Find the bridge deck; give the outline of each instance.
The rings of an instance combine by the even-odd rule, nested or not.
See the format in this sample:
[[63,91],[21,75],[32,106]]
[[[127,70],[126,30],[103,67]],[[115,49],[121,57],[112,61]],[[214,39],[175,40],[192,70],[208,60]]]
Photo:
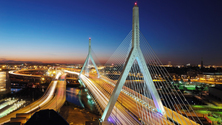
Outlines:
[[[118,119],[123,124],[131,124],[128,122],[133,122],[134,120],[134,124],[141,124],[137,122],[139,122],[140,118],[138,117],[139,115],[137,109],[137,102],[131,97],[130,96],[123,93],[121,93],[118,100],[119,100],[116,104],[113,111],[112,112],[111,116],[113,115],[114,117],[118,116]],[[106,106],[108,103],[110,97],[110,93],[112,92],[111,87],[107,84],[104,86],[103,86],[105,81],[101,82],[99,79],[95,79],[91,78],[88,80],[87,79],[89,78],[83,78],[82,80],[95,97],[97,101],[99,100],[99,102],[98,102],[100,106],[104,110]],[[158,113],[156,113],[155,116],[150,114],[150,117],[146,116],[148,121],[143,121],[147,123],[158,124],[160,123],[164,125],[167,124],[174,124],[169,121],[168,121],[162,116]],[[104,101],[104,99],[97,97],[101,95],[105,95],[106,101]],[[112,87],[113,90],[115,88],[113,87]],[[90,80],[91,84],[89,82]],[[148,113],[150,112],[149,110]],[[120,118],[123,117],[125,118]],[[96,92],[97,90],[97,94]],[[82,76],[81,77],[82,79]],[[117,114],[118,112],[118,115]],[[150,118],[151,117],[153,118]]]
[[[148,116],[143,116],[146,117],[147,117],[147,122],[155,123],[156,122],[167,124],[172,124],[172,122],[168,121],[166,117],[167,117],[175,121],[180,124],[192,125],[196,125],[199,123],[197,123],[170,109],[166,107],[164,107],[166,111],[166,115],[165,116],[161,116],[158,114],[156,114],[155,119],[152,115],[151,117],[154,119],[148,119]],[[128,111],[139,118],[139,116],[142,114],[138,114],[137,108],[136,105],[143,105],[135,101],[135,99],[129,96],[123,92],[122,91],[118,99],[125,108],[127,108]],[[91,76],[90,80],[97,84],[100,84],[100,86],[101,87],[106,90],[110,94],[114,88],[114,85],[113,80],[109,79],[106,77],[101,76],[101,79],[97,79],[97,77],[95,76]],[[148,101],[152,101],[151,103],[153,102],[152,100],[145,97]],[[102,78],[103,82],[100,81]],[[148,108],[147,110],[151,112]],[[128,87],[127,91],[129,89]],[[144,95],[139,95],[142,96]],[[99,83],[103,83],[101,84]]]

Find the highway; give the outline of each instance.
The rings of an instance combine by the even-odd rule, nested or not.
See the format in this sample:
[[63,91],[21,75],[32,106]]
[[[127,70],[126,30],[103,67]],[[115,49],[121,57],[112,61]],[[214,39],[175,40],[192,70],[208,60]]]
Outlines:
[[[59,73],[57,73],[55,78],[49,85],[47,89],[42,97],[36,101],[25,107],[11,113],[4,117],[0,118],[0,124],[3,124],[10,121],[11,118],[16,117],[16,114],[19,113],[33,113],[41,109],[45,109],[46,107],[50,109],[54,109],[54,106],[50,105],[48,104],[52,104],[52,100],[51,102],[52,98],[54,100],[55,98],[55,97],[59,96],[58,98],[62,97],[61,98],[63,99],[59,99],[55,102],[59,105],[54,105],[58,107],[56,108],[59,109],[66,98],[65,97],[64,98],[65,94],[61,92],[64,92],[66,87],[64,87],[64,84],[67,84],[63,81],[65,81],[65,77],[63,73],[63,76],[62,74],[60,71]],[[62,80],[58,82],[58,80],[61,75],[62,75],[61,79],[62,78],[63,78]],[[59,89],[56,91],[56,88]],[[55,90],[56,92],[56,94],[54,94],[55,92]],[[56,101],[53,101],[54,102]]]
[[[166,107],[164,107],[166,112],[166,115],[162,115],[158,113],[151,107],[146,104],[145,102],[149,102],[149,103],[154,105],[152,100],[128,88],[124,88],[121,92],[113,110],[110,119],[109,117],[109,121],[118,124],[118,123],[123,124],[141,124],[140,122],[147,124],[160,124],[164,125],[169,124],[175,124],[166,119],[167,117],[174,120],[181,124],[191,125],[195,125],[198,124],[193,121]],[[88,78],[83,75],[81,75],[81,79],[90,91],[101,108],[104,110],[107,104],[111,94],[115,86],[114,82],[110,79],[101,75],[100,79],[97,78],[96,74],[92,75]],[[134,96],[131,96],[137,94],[138,96],[142,96],[143,100],[140,100]],[[65,72],[72,73],[77,75],[80,73],[67,71]],[[143,110],[138,111],[138,107]]]
[[[126,93],[122,91],[119,96],[118,99],[118,103],[121,103],[122,106],[128,110],[128,114],[130,114],[137,118],[138,119],[142,120],[142,118],[145,120],[141,121],[142,123],[149,124],[160,124],[164,125],[169,124],[173,124],[167,120],[160,114],[152,110],[152,108],[150,108],[147,106],[143,104],[145,102],[141,100],[135,99],[135,97],[131,96]],[[115,86],[115,84],[111,83],[111,79],[110,81],[108,81],[109,79],[103,76],[101,76],[102,82],[96,81],[99,80],[96,76],[92,76],[91,74],[91,80],[98,84],[100,86],[104,89],[109,93],[109,95],[111,94]],[[134,91],[131,90],[132,92],[138,94],[136,95],[140,95]],[[143,109],[143,111],[139,110],[139,112],[138,113],[138,109]],[[151,102],[149,103],[154,103],[152,102]],[[152,104],[150,105],[155,105],[153,104]],[[142,96],[141,94],[140,96]]]
[[[81,75],[82,82],[83,81],[86,85],[87,87],[94,96],[95,100],[97,100],[101,108],[104,110],[109,100],[110,96],[110,94],[108,93],[102,88],[97,84],[96,84],[89,79],[83,75]],[[129,113],[121,104],[117,102],[113,111],[110,118],[109,119],[110,122],[118,124],[134,124],[132,125],[140,124],[138,120],[134,117],[132,117]],[[66,71],[65,72],[74,74],[78,75],[80,74],[76,72]]]
[[[159,115],[161,114],[155,113],[156,117],[156,118],[152,116],[154,114],[152,110],[148,109],[149,107],[143,104],[146,102],[149,102],[149,104],[154,105],[152,100],[130,89],[125,86],[124,85],[122,91],[120,94],[118,100],[121,100],[122,104],[128,109],[135,115],[138,117],[141,117],[141,114],[146,114],[146,112],[148,112],[147,114],[151,113],[153,114],[149,116],[153,117],[151,119],[147,119],[150,117],[144,116],[142,117],[147,117],[145,122],[146,123],[155,123],[155,121],[161,122],[164,124],[173,124],[164,118],[167,117],[176,121],[181,124],[186,125],[190,124],[194,125],[198,124],[197,123],[191,120],[176,112],[164,106],[165,112],[166,110],[166,115],[164,116]],[[103,81],[101,85],[105,86],[104,89],[107,89],[110,88],[106,91],[112,92],[115,86],[114,82],[108,78],[101,75],[101,79],[103,79]],[[139,107],[145,109],[143,113],[142,112],[138,113],[138,111],[136,105],[139,105]],[[133,96],[131,95],[136,95],[141,97],[144,100],[140,100],[134,97],[136,97],[137,96]],[[93,78],[94,80],[98,78],[95,75]],[[128,105],[130,104],[127,102],[129,102],[133,105]],[[97,83],[101,83],[102,82],[97,82]],[[140,101],[138,103],[137,99],[138,100]],[[130,93],[132,94],[127,94]],[[142,101],[145,100],[147,101]],[[109,89],[111,88],[111,90]],[[159,120],[160,119],[162,120]]]
[[41,106],[41,110],[44,109],[52,109],[56,111],[57,111],[62,107],[66,100],[66,83],[65,79],[67,74],[63,74],[60,79],[56,88],[56,92],[54,98],[52,100],[42,107]]
[[[144,117],[145,121],[142,121],[149,124],[154,123],[157,121],[158,123],[156,124],[173,124],[167,120],[166,121],[166,117],[172,119],[178,123],[185,125],[190,125],[188,124],[194,125],[198,124],[197,123],[191,120],[176,112],[164,106],[165,112],[166,110],[166,114],[167,115],[163,116],[158,113],[154,113],[152,110],[148,109],[151,107],[147,106],[146,106],[145,102],[149,102],[149,104],[154,105],[152,100],[130,89],[124,86],[121,93],[120,94],[118,100],[120,100],[124,103],[121,103],[135,115],[138,117]],[[105,83],[106,87],[102,87],[105,89],[109,88],[109,90],[111,93],[116,85],[112,83],[114,82],[106,77],[102,76],[100,77],[105,81],[101,83],[104,85]],[[144,109],[143,112],[138,112],[136,105],[139,105],[139,107]],[[134,95],[140,96],[144,100],[139,100],[140,99],[134,98],[137,96],[131,96]],[[140,115],[143,114],[152,114],[150,118],[146,116]],[[98,78],[94,76],[93,79],[97,79]],[[110,90],[110,87],[111,88],[113,89]],[[97,82],[100,83],[102,82]],[[127,94],[130,93],[132,94]],[[127,89],[127,93],[126,91]],[[131,103],[128,103],[129,102]],[[132,105],[129,105],[130,104]],[[154,116],[156,117],[153,117]]]
[[[153,103],[153,101],[145,97],[142,98],[145,100],[139,100],[132,95],[136,95],[143,96],[132,90],[128,88],[123,88],[116,103],[111,115],[108,120],[113,123],[118,124],[141,124],[141,122],[147,124],[163,124],[161,125],[170,124],[174,124],[167,120],[166,117],[170,118],[176,121],[181,124],[196,124],[196,123],[169,109],[164,106],[167,115],[163,116],[144,103],[145,102]],[[55,79],[51,82],[44,95],[38,100],[25,107],[18,110],[4,117],[0,118],[0,124],[10,121],[10,118],[15,117],[17,113],[33,113],[40,110],[45,109],[50,109],[59,110],[65,102],[66,98],[66,84],[65,79],[67,74],[61,72],[57,74]],[[115,86],[114,81],[106,77],[102,76],[99,80],[96,75],[90,75],[89,79],[85,75],[81,75],[81,79],[87,87],[93,96],[94,100],[98,103],[102,111],[100,113],[104,110],[108,102],[112,92]],[[76,72],[66,71],[65,72],[74,74],[78,75],[80,74]],[[144,110],[138,110],[138,106],[139,107]],[[60,80],[57,79],[61,76]]]
[[26,74],[14,73],[14,71],[9,71],[9,74],[17,75],[21,76],[25,76],[38,77],[42,77],[42,75],[34,75]]

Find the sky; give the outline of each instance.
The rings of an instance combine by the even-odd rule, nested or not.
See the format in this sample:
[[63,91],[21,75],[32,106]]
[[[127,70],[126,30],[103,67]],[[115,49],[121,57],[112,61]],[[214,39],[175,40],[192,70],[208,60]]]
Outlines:
[[[104,63],[118,47],[132,28],[132,9],[134,5],[134,0],[56,0],[0,0],[0,62],[15,61],[34,61],[46,63],[83,63],[88,53],[88,38],[92,37],[92,49],[100,61]],[[163,64],[167,64],[169,60],[173,64],[185,64],[190,63],[195,65],[200,63],[202,57],[205,65],[222,65],[222,1],[220,0],[157,0],[137,0],[140,11],[140,30],[143,34]]]

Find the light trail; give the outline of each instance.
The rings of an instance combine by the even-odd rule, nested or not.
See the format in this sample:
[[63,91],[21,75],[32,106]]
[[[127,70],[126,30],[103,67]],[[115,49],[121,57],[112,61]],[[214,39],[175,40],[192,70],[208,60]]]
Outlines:
[[0,114],[0,118],[3,117],[8,114],[21,107],[26,101],[18,101],[18,102],[14,104],[5,110],[1,113]]
[[48,87],[45,93],[41,98],[34,102],[29,105],[28,105],[25,107],[11,113],[1,118],[0,119],[0,124],[5,124],[3,123],[9,122],[12,117],[16,117],[16,114],[19,113],[31,113],[37,110],[37,109],[41,109],[41,107],[42,107],[48,103],[49,103],[52,98],[53,98],[55,90],[57,85],[57,81],[56,79],[57,79],[61,76],[61,72],[60,72],[56,75],[55,79],[56,81],[52,81]]
[[[140,118],[137,108],[137,104],[141,105],[139,106],[148,107],[145,105],[145,101],[137,98],[138,97],[133,96],[133,94],[127,94],[130,93],[125,91],[127,90],[122,89],[122,91],[119,96],[118,101],[122,103],[120,104],[123,105],[129,111],[128,114],[133,115],[134,115],[138,118]],[[153,110],[152,109],[154,108],[150,108],[145,111],[139,113],[141,114],[145,114],[147,111],[148,116],[144,116],[147,117],[151,117],[153,118],[149,120],[151,121],[143,121],[143,123],[156,124],[163,124],[163,125],[167,123],[167,124],[171,124],[171,123],[165,120],[164,117]],[[110,81],[112,81],[111,79],[108,83],[106,82],[102,82],[103,85],[100,86],[104,86],[103,89],[104,89],[110,93],[112,92],[115,86],[115,84]],[[101,76],[102,80],[103,79],[102,77],[104,76]],[[107,80],[108,79],[104,80],[107,81]],[[133,91],[134,93],[136,92],[134,91]],[[99,85],[99,82],[98,83]]]
[[[104,90],[104,89],[99,86],[83,75],[80,75],[80,77],[83,81],[92,94],[99,104],[101,107],[103,111],[108,103],[110,96],[111,95]],[[117,110],[113,110],[109,119],[108,120],[113,123],[118,124],[132,124],[137,125],[135,124],[140,124],[138,120],[132,117],[128,112],[122,105],[117,102],[114,108]],[[65,72],[78,75],[80,74],[76,72],[73,72],[65,70]]]
[[47,103],[47,104],[40,108],[42,109],[40,110],[45,109],[52,109],[56,111],[58,111],[63,105],[66,100],[66,83],[65,79],[66,77],[66,73],[62,75],[60,81],[59,80],[56,90],[57,88],[57,90],[53,99],[51,99],[51,101]]
[[0,109],[4,109],[3,108],[16,102],[17,101],[19,100],[17,99],[11,100],[11,99],[7,101],[0,105]]
[[[41,103],[35,107],[30,110],[25,113],[27,113],[31,112],[37,109],[38,108],[39,108],[44,105],[51,100],[54,94],[57,83],[57,81],[53,81],[53,84],[51,88],[50,89],[49,93],[45,94],[47,95],[44,95],[48,97]],[[56,76],[55,78],[58,79],[60,77],[61,73],[60,71]]]
[[14,73],[14,71],[8,71],[9,74],[17,75],[22,76],[26,76],[37,77],[41,77],[41,75],[34,75],[24,74]]
[[[118,123],[123,124],[139,124],[137,119],[134,119],[135,116],[140,119],[140,115],[143,115],[145,121],[140,121],[146,124],[163,124],[161,125],[169,124],[173,124],[172,122],[167,119],[167,117],[172,119],[176,121],[181,124],[192,124],[196,125],[196,123],[176,112],[166,107],[163,108],[166,110],[166,115],[162,115],[158,113],[155,109],[156,108],[151,106],[146,102],[152,103],[154,102],[150,99],[140,94],[143,98],[143,101],[134,95],[138,93],[128,88],[128,89],[123,87],[123,88],[117,101],[115,106],[112,111],[112,113],[109,119],[110,120],[114,120],[118,125]],[[111,80],[100,75],[100,80],[103,80],[103,83],[95,81],[97,80],[96,76],[95,78],[91,77],[90,79],[83,75],[79,76],[83,81],[94,97],[97,102],[103,110],[104,110],[108,102],[110,95],[110,94],[113,90],[115,86],[115,85]],[[141,111],[138,112],[137,107],[138,104],[140,107],[145,109],[143,112]],[[65,70],[65,72],[74,74],[79,75],[79,73]],[[132,123],[133,120],[136,121],[136,123]],[[117,117],[114,115],[118,113]],[[149,115],[144,115],[147,114]]]

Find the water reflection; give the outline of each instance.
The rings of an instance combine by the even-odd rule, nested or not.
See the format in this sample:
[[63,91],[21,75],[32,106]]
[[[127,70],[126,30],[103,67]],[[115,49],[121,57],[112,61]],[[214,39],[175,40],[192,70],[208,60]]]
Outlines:
[[11,93],[15,93],[23,89],[19,88],[11,88]]
[[79,96],[80,89],[76,88],[73,88],[67,87],[66,92],[66,99],[67,101],[72,103],[81,107],[84,107],[84,105],[83,105]]

